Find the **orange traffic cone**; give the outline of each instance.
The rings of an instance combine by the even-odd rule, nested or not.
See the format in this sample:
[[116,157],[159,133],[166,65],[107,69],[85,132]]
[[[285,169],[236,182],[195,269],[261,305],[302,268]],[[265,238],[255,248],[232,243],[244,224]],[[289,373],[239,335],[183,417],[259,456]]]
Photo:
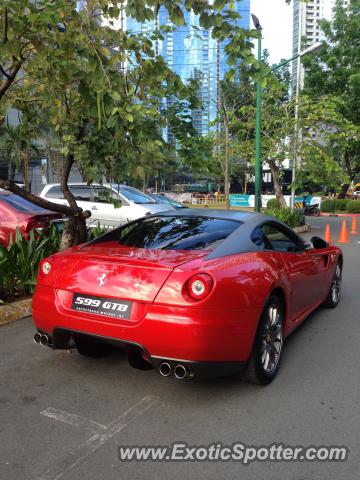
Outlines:
[[350,234],[355,235],[359,233],[357,223],[356,217],[354,215],[352,218],[351,229]]
[[328,224],[326,224],[325,233],[324,237],[325,241],[329,243],[330,246],[332,243],[331,233],[330,229],[330,225]]
[[349,243],[347,227],[346,220],[343,220],[340,235],[338,241],[338,243]]

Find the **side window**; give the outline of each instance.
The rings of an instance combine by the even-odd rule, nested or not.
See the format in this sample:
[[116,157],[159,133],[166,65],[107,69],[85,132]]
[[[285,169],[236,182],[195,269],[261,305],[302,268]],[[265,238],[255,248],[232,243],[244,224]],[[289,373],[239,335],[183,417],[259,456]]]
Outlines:
[[296,237],[292,238],[291,234],[286,232],[275,224],[266,224],[261,227],[262,231],[266,237],[270,245],[272,250],[282,252],[298,252],[303,250],[300,246],[296,240]]
[[50,198],[59,199],[64,199],[63,193],[61,190],[60,186],[52,186],[47,192],[45,196],[47,198],[52,199]]
[[94,201],[100,203],[106,203],[108,204],[113,203],[114,198],[115,199],[120,201],[120,197],[114,192],[110,189],[105,187],[96,186],[95,188],[94,186]]
[[69,187],[76,200],[81,201],[85,201],[90,202],[91,198],[91,187],[89,186],[81,186],[83,185],[76,186],[74,185]]
[[253,231],[251,235],[251,239],[254,244],[265,249],[270,250],[273,248],[272,247],[264,232],[262,227],[256,227]]

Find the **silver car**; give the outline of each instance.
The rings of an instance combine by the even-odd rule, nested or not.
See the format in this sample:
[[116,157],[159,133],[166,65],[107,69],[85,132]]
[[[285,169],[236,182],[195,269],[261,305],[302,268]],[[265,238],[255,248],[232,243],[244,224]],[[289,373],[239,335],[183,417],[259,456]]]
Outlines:
[[[99,224],[105,226],[117,226],[147,215],[172,209],[171,205],[159,204],[149,196],[132,187],[118,184],[114,185],[107,184],[103,185],[97,184],[88,185],[85,183],[70,183],[69,187],[77,202],[78,206],[85,210],[91,211],[92,215],[88,223],[92,226]],[[39,196],[52,202],[66,205],[67,201],[65,200],[59,184],[48,184],[44,188]],[[112,199],[117,201],[112,203]]]

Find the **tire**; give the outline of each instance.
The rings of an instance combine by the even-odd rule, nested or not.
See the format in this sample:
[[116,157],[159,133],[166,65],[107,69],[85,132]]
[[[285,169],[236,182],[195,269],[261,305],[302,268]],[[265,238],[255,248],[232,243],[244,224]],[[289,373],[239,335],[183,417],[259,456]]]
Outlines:
[[101,358],[107,356],[112,350],[112,346],[108,344],[102,342],[92,337],[84,335],[75,335],[74,338],[75,343],[78,353],[84,356],[94,358]]
[[262,385],[266,385],[273,381],[277,374],[281,359],[284,340],[284,308],[281,302],[277,296],[272,295],[266,303],[263,311],[260,320],[255,339],[251,356],[245,371],[244,379],[249,382]]
[[324,303],[325,306],[329,308],[335,308],[339,304],[341,297],[342,272],[342,267],[340,261],[338,261],[335,270],[334,274],[328,295]]

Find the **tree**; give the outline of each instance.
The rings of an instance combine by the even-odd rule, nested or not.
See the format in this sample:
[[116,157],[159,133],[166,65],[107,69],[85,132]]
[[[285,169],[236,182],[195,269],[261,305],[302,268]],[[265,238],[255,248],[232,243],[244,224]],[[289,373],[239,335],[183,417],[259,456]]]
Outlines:
[[[26,103],[32,102],[40,115],[47,118],[61,145],[65,160],[62,172],[61,187],[69,206],[56,205],[25,192],[9,181],[1,181],[0,186],[25,197],[36,204],[69,215],[69,221],[63,233],[62,248],[73,245],[76,234],[80,242],[86,239],[86,220],[91,212],[82,212],[68,187],[68,178],[72,167],[76,162],[89,183],[104,176],[114,177],[125,171],[140,171],[157,166],[168,150],[160,132],[171,119],[160,108],[164,98],[187,99],[188,91],[177,76],[166,66],[162,58],[156,56],[154,45],[156,38],[161,38],[161,32],[156,32],[152,37],[130,34],[110,27],[122,10],[141,21],[151,20],[158,12],[161,2],[129,0],[126,4],[122,1],[93,0],[88,2],[88,8],[78,11],[74,0],[8,0],[0,2],[1,30],[0,52],[2,61],[1,66],[0,106],[13,105],[20,109]],[[227,2],[216,0],[211,6],[204,2],[188,0],[184,3],[166,0],[161,3],[167,9],[174,24],[184,24],[181,6],[200,14],[200,24],[211,29],[213,36],[221,41],[228,39],[226,47],[230,63],[234,64],[240,56],[247,62],[252,58],[250,39],[253,34],[234,25],[237,14],[230,10],[222,12]],[[100,15],[108,21],[106,25],[99,22]]]
[[[276,197],[283,208],[287,206],[282,190],[282,173],[285,162],[294,158],[301,158],[303,174],[295,184],[299,187],[306,178],[311,178],[314,182],[317,168],[316,164],[320,159],[323,169],[318,178],[322,180],[332,176],[335,182],[344,179],[343,172],[336,166],[336,162],[332,159],[326,147],[328,138],[334,135],[334,128],[343,135],[347,128],[333,101],[327,97],[312,99],[303,94],[299,100],[299,119],[295,118],[296,99],[289,96],[290,82],[289,68],[281,63],[269,69],[268,77],[263,89],[262,114],[262,162],[270,167]],[[242,65],[240,69],[240,82],[230,82],[224,83],[223,88],[227,93],[229,128],[233,143],[238,144],[242,154],[249,164],[253,164],[255,157],[255,142],[256,86],[248,66]],[[302,132],[301,142],[296,141],[294,134],[296,125]],[[263,60],[266,64],[267,51]],[[332,130],[328,128],[329,123],[333,126]]]
[[324,95],[331,97],[338,115],[342,120],[342,128],[329,123],[328,147],[331,151],[332,155],[345,170],[348,180],[343,184],[340,197],[345,197],[349,186],[349,181],[353,181],[360,172],[360,48],[360,0],[352,0],[348,10],[343,6],[343,2],[337,0],[333,21],[322,21],[320,25],[325,35],[326,40],[322,49],[314,56],[305,57],[303,61],[306,73],[304,93],[315,99]]

